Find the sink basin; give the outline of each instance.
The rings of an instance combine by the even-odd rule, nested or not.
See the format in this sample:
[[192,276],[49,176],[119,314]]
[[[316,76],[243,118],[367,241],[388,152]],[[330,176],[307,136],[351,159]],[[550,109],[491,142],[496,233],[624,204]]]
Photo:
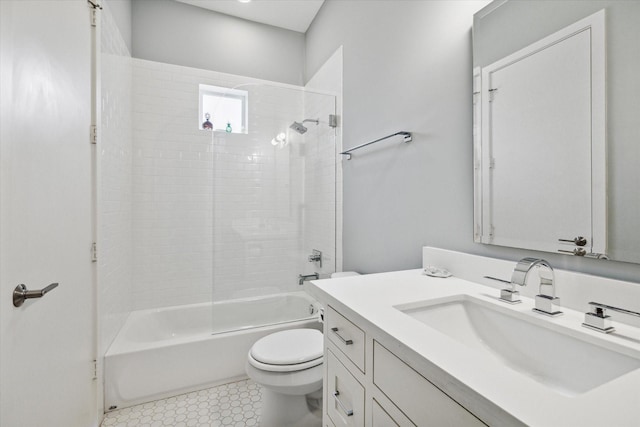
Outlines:
[[543,326],[544,321],[551,327],[557,327],[544,319],[537,319],[506,307],[465,295],[459,295],[441,300],[395,306],[399,310],[441,333],[477,352],[495,359],[505,367],[525,375],[565,396],[574,396],[582,394],[634,370],[640,368],[640,358],[625,354],[582,340],[558,330]]

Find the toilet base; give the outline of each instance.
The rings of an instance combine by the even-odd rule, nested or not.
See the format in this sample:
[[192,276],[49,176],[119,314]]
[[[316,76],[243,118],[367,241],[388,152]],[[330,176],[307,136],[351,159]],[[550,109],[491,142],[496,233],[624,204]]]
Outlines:
[[260,418],[260,427],[322,427],[322,404],[321,399],[317,399],[319,393],[315,392],[310,395],[294,395],[278,393],[263,386],[262,391],[262,410]]

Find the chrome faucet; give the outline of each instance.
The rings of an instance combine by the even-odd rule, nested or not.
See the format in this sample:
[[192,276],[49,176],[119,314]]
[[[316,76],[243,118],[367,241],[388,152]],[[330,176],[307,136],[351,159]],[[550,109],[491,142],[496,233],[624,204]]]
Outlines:
[[[561,300],[555,295],[555,277],[553,268],[546,260],[542,259],[528,257],[520,260],[514,269],[511,280],[512,285],[512,289],[502,289],[500,298],[512,303],[519,302],[518,293],[515,289],[515,285],[526,286],[526,280],[529,273],[533,267],[545,267],[550,272],[551,278],[540,276],[539,290],[539,294],[535,296],[535,307],[532,311],[542,314],[553,317],[561,315],[563,311],[557,310]],[[551,294],[543,293],[543,286],[551,286]],[[514,297],[518,300],[514,301]]]
[[312,254],[308,256],[308,261],[311,262],[317,262],[319,263],[319,267],[322,268],[322,252],[316,249],[312,249]]
[[317,280],[319,279],[319,275],[316,271],[316,273],[305,275],[300,274],[298,278],[299,280],[299,285],[303,285],[305,281],[313,279]]

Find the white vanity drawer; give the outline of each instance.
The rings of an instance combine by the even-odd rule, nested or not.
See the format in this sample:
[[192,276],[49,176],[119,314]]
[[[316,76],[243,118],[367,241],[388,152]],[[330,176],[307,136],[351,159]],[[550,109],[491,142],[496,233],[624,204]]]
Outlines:
[[337,427],[360,427],[364,426],[364,407],[365,397],[364,388],[348,371],[331,351],[327,351],[327,383],[325,386],[326,393],[325,397],[327,404],[327,412],[331,422]]
[[485,426],[481,421],[402,361],[374,340],[373,382],[392,402],[418,426],[435,426],[440,427],[449,426],[454,427]]
[[327,325],[327,333],[330,341],[338,347],[364,374],[365,370],[365,333],[350,321],[332,308],[329,306],[324,318]]

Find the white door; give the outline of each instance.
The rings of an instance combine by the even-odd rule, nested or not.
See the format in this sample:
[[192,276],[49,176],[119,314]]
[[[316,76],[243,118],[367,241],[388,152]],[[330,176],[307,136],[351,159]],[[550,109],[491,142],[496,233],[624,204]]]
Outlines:
[[[93,232],[92,171],[92,149],[88,140],[91,118],[91,41],[90,8],[86,1],[58,1],[0,0],[0,393],[0,427],[83,427],[97,424],[96,405],[96,382],[93,378],[93,360],[95,356],[95,318],[94,271],[90,252]],[[30,291],[40,289],[55,281],[60,285],[39,299],[29,299],[20,308],[13,307],[12,294],[16,285],[25,284]]]

